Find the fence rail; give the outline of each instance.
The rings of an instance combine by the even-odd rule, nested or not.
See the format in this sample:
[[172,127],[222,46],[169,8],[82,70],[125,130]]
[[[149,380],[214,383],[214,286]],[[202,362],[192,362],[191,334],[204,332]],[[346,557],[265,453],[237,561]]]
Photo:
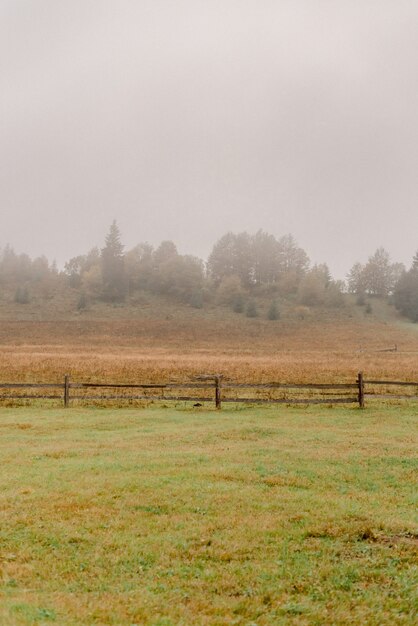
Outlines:
[[387,380],[385,381],[368,379],[370,380],[364,380],[364,384],[373,387],[390,387],[414,388],[414,392],[409,394],[399,394],[394,392],[390,393],[381,393],[381,390],[377,391],[372,389],[365,392],[365,397],[370,398],[381,399],[408,400],[418,400],[418,382],[406,381],[399,381]]
[[414,386],[418,387],[418,382],[393,381],[370,380],[365,380],[364,382],[368,384],[375,385],[386,385],[401,386],[414,387]]
[[[143,383],[72,382],[69,375],[65,376],[62,383],[34,383],[20,382],[0,383],[0,403],[4,400],[62,400],[64,407],[69,407],[72,401],[87,403],[91,402],[124,401],[169,401],[202,403],[214,402],[216,408],[220,409],[223,403],[278,404],[357,404],[360,408],[364,408],[366,399],[418,399],[418,382],[366,379],[360,371],[354,382],[334,383],[284,383],[280,382],[258,383],[237,383],[223,380],[222,375],[205,375],[183,382]],[[394,387],[410,388],[412,393],[400,395],[395,392],[387,392]],[[235,389],[238,395],[232,395]],[[213,395],[207,392],[212,389]]]

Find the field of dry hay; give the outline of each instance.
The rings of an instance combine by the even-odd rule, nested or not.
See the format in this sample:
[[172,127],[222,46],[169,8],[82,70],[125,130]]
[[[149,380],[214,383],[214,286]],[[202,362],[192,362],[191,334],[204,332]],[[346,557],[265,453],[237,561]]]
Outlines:
[[[188,317],[98,320],[86,319],[51,321],[0,321],[0,381],[61,382],[64,374],[69,373],[73,381],[156,382],[183,380],[204,373],[221,373],[225,378],[243,382],[287,382],[352,381],[360,369],[368,376],[415,380],[417,376],[418,336],[414,326],[368,318],[344,316],[332,319],[270,321],[226,315],[224,320],[195,315]],[[378,352],[396,344],[397,352]]]

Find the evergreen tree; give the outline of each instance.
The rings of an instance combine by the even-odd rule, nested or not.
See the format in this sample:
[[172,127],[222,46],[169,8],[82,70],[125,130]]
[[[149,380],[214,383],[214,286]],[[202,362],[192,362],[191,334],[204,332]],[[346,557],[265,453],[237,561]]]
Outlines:
[[26,304],[30,302],[29,292],[28,291],[27,287],[23,287],[19,286],[16,291],[15,294],[14,301],[17,303],[22,304]]
[[254,318],[258,316],[258,312],[257,310],[256,303],[252,300],[251,299],[248,303],[246,311],[246,316],[250,318]]
[[203,308],[203,292],[200,288],[200,290],[197,289],[192,292],[190,298],[190,305],[195,308],[199,309]]
[[244,298],[242,294],[241,293],[237,293],[234,297],[232,304],[232,308],[235,313],[242,313],[244,310]]
[[277,302],[274,300],[271,304],[268,313],[268,319],[274,321],[274,320],[278,320],[280,317],[279,308],[278,310]]
[[108,235],[106,236],[105,245],[101,253],[101,262],[103,289],[102,294],[104,299],[113,302],[120,302],[125,299],[127,291],[127,283],[125,273],[123,251],[124,247],[120,239],[120,231],[115,220],[110,227]]
[[87,307],[87,300],[86,296],[84,292],[81,292],[77,304],[77,310],[80,311],[85,310]]

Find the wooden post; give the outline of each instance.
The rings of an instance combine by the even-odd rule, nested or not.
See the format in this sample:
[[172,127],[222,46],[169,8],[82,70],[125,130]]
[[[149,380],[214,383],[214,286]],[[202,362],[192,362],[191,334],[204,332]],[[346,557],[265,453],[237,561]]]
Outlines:
[[364,381],[363,372],[359,372],[358,375],[357,381],[358,387],[358,397],[359,407],[363,410],[365,406],[364,395]]
[[70,398],[70,378],[68,374],[67,373],[64,377],[64,407],[68,409]]
[[221,376],[216,376],[215,379],[215,401],[216,409],[221,409]]

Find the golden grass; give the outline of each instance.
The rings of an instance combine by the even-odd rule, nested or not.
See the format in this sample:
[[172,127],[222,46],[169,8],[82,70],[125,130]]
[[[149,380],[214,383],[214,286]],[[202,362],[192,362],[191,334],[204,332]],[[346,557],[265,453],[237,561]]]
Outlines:
[[[410,326],[359,317],[342,316],[332,319],[267,321],[259,319],[251,320],[227,313],[225,320],[194,315],[188,318],[160,319],[49,321],[2,321],[0,327],[0,381],[61,382],[63,375],[68,372],[73,380],[118,381],[123,382],[183,380],[204,373],[220,373],[231,380],[248,382],[275,381],[306,382],[353,380],[359,370],[365,371],[368,377],[417,379],[418,333]],[[399,347],[397,352],[376,352],[395,343]]]

